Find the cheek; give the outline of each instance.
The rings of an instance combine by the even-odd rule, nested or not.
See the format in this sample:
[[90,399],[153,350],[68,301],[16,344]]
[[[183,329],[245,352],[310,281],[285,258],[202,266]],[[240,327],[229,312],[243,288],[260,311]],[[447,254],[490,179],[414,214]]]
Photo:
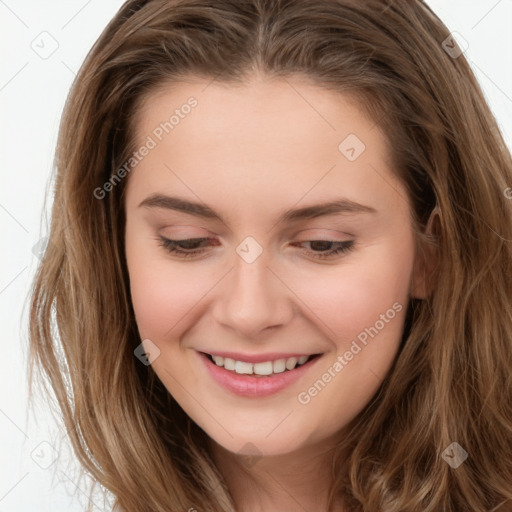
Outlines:
[[173,328],[177,333],[181,326],[181,322],[191,311],[208,289],[208,277],[204,271],[191,271],[187,269],[186,265],[171,261],[166,257],[165,249],[157,247],[157,242],[153,239],[142,240],[138,239],[134,240],[127,234],[126,243],[126,253],[130,285],[131,298],[134,310],[139,333],[142,339],[147,338],[155,340],[162,340],[174,333]]
[[[363,257],[355,257],[349,261],[324,272],[297,279],[292,286],[310,311],[314,312],[315,324],[320,325],[328,338],[337,340],[340,349],[344,349],[343,340],[351,340],[366,328],[373,326],[397,301],[404,309],[409,299],[409,292],[413,261],[412,245],[405,243],[398,245],[389,242],[365,249]],[[386,330],[392,331],[398,336],[401,326],[397,321],[386,324]]]
[[397,245],[390,242],[366,249],[367,258],[360,258],[356,262],[339,267],[328,276],[304,283],[300,293],[308,298],[308,305],[317,316],[316,325],[320,326],[333,345],[333,354],[317,372],[314,379],[302,391],[298,401],[305,406],[305,410],[323,411],[323,427],[332,433],[356,416],[372,398],[387,373],[397,353],[402,333],[409,296],[410,275],[412,271],[413,255],[412,246],[407,243]]

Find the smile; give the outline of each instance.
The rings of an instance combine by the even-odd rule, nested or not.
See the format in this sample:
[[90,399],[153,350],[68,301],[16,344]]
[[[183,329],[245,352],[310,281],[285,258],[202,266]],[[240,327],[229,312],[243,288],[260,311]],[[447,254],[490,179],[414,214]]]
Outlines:
[[298,357],[283,358],[256,363],[237,360],[231,358],[214,355],[206,354],[216,365],[230,371],[243,375],[255,375],[266,376],[294,370],[296,367],[304,364],[312,358],[318,356],[319,354],[309,356],[305,355]]
[[227,391],[236,395],[255,398],[268,396],[276,393],[290,386],[311,370],[321,358],[322,354],[303,355],[298,357],[295,356],[251,363],[246,361],[236,360],[232,358],[195,351],[200,360],[200,366],[205,367],[209,377]]

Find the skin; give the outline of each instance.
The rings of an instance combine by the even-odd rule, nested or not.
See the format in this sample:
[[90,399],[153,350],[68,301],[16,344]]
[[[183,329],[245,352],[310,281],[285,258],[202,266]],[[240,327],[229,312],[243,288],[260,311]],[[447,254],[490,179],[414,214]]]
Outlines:
[[[184,410],[211,437],[215,459],[227,482],[239,511],[326,510],[330,457],[341,430],[371,401],[397,354],[409,297],[424,298],[423,263],[416,255],[409,205],[404,185],[394,176],[386,138],[349,97],[325,90],[301,78],[275,79],[254,75],[247,84],[235,86],[196,78],[166,86],[148,96],[136,115],[136,147],[192,95],[199,103],[130,173],[126,191],[126,252],[132,298],[141,340],[149,339],[161,350],[151,367]],[[276,352],[323,353],[322,359],[295,384],[267,398],[246,398],[231,394],[211,379],[196,353],[210,349],[255,353]],[[374,325],[395,302],[404,307],[307,405],[296,398],[326,372],[364,329]],[[377,213],[341,213],[276,225],[280,212],[342,197],[376,209]],[[222,222],[168,209],[139,206],[153,192],[205,203],[223,218]],[[171,254],[159,244],[158,235],[173,239],[212,237],[212,245],[202,246],[203,254],[186,259]],[[333,247],[310,245],[311,240],[356,241],[353,250],[325,260],[314,256]],[[352,132],[366,145],[366,150],[351,163],[337,147]],[[249,235],[264,249],[252,264],[241,258],[235,248]],[[258,458],[249,460],[248,442],[257,448]]]

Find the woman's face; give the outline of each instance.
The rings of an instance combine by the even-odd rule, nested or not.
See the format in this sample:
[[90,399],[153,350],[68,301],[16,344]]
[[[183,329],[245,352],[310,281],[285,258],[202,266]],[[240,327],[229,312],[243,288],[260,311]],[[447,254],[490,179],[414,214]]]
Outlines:
[[[202,80],[176,83],[149,97],[137,114],[136,153],[130,164],[126,195],[126,252],[133,305],[140,336],[156,374],[188,415],[217,443],[234,453],[285,454],[328,439],[355,417],[373,397],[397,354],[409,298],[421,296],[410,213],[405,188],[393,174],[386,140],[376,126],[348,98],[296,79],[268,80],[255,78],[249,85],[237,86]],[[161,238],[182,241],[177,247],[191,256],[171,252]],[[293,370],[293,357],[321,354]],[[213,354],[231,370],[218,366],[202,353]]]

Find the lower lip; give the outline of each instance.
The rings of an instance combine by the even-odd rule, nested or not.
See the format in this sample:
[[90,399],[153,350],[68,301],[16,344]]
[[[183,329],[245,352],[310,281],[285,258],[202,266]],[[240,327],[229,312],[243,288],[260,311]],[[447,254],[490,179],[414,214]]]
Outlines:
[[317,362],[322,356],[316,357],[290,371],[286,371],[270,376],[263,376],[259,377],[252,375],[241,375],[218,366],[214,363],[203,353],[197,352],[213,379],[229,391],[237,395],[247,397],[260,397],[272,395],[282,390],[295,382],[308,372]]

